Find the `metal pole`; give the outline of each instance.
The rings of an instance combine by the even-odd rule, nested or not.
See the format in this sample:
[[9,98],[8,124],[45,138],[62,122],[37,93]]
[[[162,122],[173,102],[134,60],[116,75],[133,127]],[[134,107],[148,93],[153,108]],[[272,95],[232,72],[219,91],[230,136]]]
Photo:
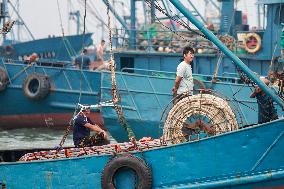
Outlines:
[[136,50],[136,5],[135,0],[131,0],[131,24],[130,28],[131,26],[130,31],[130,49],[134,50],[135,48]]
[[261,19],[260,16],[260,6],[258,3],[257,8],[257,17],[258,29],[262,28],[261,27],[260,20]]
[[32,38],[33,41],[35,39],[33,35],[25,23],[22,18],[19,14],[16,9],[10,1],[8,1],[10,4],[12,8],[17,15],[18,19],[19,17],[21,21],[25,27]]
[[129,29],[127,25],[123,20],[116,12],[113,8],[109,3],[108,0],[103,0],[103,1],[107,7],[108,5],[110,10],[112,12],[116,18],[124,28],[126,30],[127,34],[131,35],[130,34],[130,33]]
[[191,1],[192,0],[188,0],[188,2],[198,15],[205,24],[207,24],[207,22],[200,13]]
[[[3,0],[3,8],[2,6],[3,9],[1,11],[3,15],[0,16],[4,16],[1,18],[3,19],[2,28],[4,27],[6,20],[7,15],[8,17],[7,4],[7,0]],[[3,34],[3,43],[7,42],[6,41],[6,36],[7,35]]]
[[[17,26],[17,40],[20,41],[21,41],[20,36],[20,28],[21,30],[20,22]],[[17,11],[20,15],[20,4],[19,0],[17,0],[16,4],[17,6]],[[19,21],[19,18],[18,19]]]
[[151,0],[151,8],[150,6],[151,14],[151,24],[154,23],[155,23],[155,7],[153,6],[154,2],[154,0]]
[[255,75],[239,58],[224,45],[222,43],[214,34],[210,31],[199,21],[187,10],[179,0],[170,0],[170,1],[187,19],[193,24],[211,41],[226,55],[246,74],[267,94],[268,95],[278,104],[283,108],[284,108],[284,103],[280,97],[278,96]]
[[209,1],[219,12],[220,14],[221,10],[219,6],[217,6],[217,5],[214,1],[210,0]]
[[[163,5],[168,15],[172,16],[171,12],[170,12],[168,7],[166,3],[165,4],[165,0],[162,0]],[[170,19],[170,22],[172,27],[174,31],[176,31],[176,27],[173,21]]]

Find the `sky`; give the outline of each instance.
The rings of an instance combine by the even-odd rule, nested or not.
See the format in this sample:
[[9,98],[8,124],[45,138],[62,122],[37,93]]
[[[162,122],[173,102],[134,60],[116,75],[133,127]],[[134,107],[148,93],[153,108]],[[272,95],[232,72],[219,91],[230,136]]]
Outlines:
[[[11,0],[12,4],[16,7],[19,1],[19,10],[18,12],[33,35],[36,39],[43,38],[47,37],[49,35],[62,36],[63,30],[65,35],[74,34],[76,33],[76,25],[74,20],[69,20],[68,12],[73,11],[79,10],[83,19],[84,11],[83,6],[84,0],[15,0]],[[94,13],[100,18],[106,21],[107,16],[106,11],[106,7],[102,1],[103,0],[86,0],[92,5],[88,8],[86,25],[87,31],[96,33],[94,38],[95,44],[102,38],[106,38],[107,32],[108,31],[104,31],[105,35],[106,36],[102,36],[102,30],[100,26],[101,23],[94,17]],[[256,8],[255,4],[256,0],[238,0],[238,8],[248,12],[248,16],[249,24],[253,25],[257,25],[256,16]],[[111,3],[115,2],[116,10],[120,11],[119,14],[129,14],[129,2],[126,0],[110,0]],[[20,31],[20,39],[25,40],[30,40],[31,38],[23,27]],[[201,3],[201,0],[192,0],[192,3],[200,10],[204,10],[205,3]],[[12,18],[17,16],[15,12],[13,12],[10,6],[9,9]],[[143,12],[142,10],[138,10],[138,16],[142,16]],[[118,22],[113,20],[111,25],[119,25]],[[138,9],[141,9],[141,5],[137,5]],[[184,4],[188,1],[181,0]],[[140,0],[137,4],[142,2]],[[17,32],[14,33],[17,35]],[[16,25],[14,28],[16,29]]]

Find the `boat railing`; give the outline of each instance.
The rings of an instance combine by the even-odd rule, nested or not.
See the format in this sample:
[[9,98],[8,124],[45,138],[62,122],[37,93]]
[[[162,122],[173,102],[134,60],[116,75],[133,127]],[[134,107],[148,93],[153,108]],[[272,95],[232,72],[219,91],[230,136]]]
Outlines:
[[[218,51],[215,45],[210,41],[204,38],[199,35],[187,30],[176,30],[178,31],[163,30],[163,28],[159,26],[155,28],[150,25],[148,29],[138,29],[126,31],[125,29],[113,29],[114,32],[113,37],[113,47],[118,50],[131,50],[151,52],[181,53],[184,46],[189,44],[196,49],[196,54],[216,54]],[[232,51],[238,54],[244,55],[248,53],[245,49],[244,44],[244,40],[246,33],[250,33],[252,31],[238,31],[237,38],[227,35],[218,35],[218,38]],[[130,32],[134,32],[135,40],[131,39],[130,35],[127,34]],[[263,33],[263,31],[259,31],[256,33]]]
[[[113,45],[115,49],[127,49],[145,51],[169,52],[182,52],[182,48],[188,43],[191,43],[193,47],[197,49],[198,53],[202,53],[206,54],[207,53],[212,54],[217,52],[216,48],[211,42],[206,39],[199,36],[188,31],[182,30],[175,31],[176,35],[171,31],[167,31],[159,29],[139,30],[130,30],[136,32],[135,44],[130,44],[131,38],[124,29],[115,29],[113,37]],[[132,49],[130,46],[133,45]]]
[[[6,66],[13,65],[17,67],[8,76],[9,83],[15,86],[20,87],[22,86],[18,84],[23,80],[21,80],[22,76],[27,77],[29,73],[27,70],[32,68],[35,72],[49,76],[55,70],[60,70],[61,74],[59,75],[62,77],[56,77],[57,83],[65,82],[67,84],[62,87],[54,87],[50,90],[63,92],[68,93],[80,93],[81,89],[74,85],[74,82],[72,82],[72,78],[70,74],[75,70],[70,62],[66,61],[60,61],[52,62],[52,60],[42,61],[29,62],[2,58],[0,64],[7,70]],[[89,74],[86,72],[91,72],[90,70],[82,71],[78,70],[78,74],[80,74],[82,78],[83,82],[85,86],[82,94],[87,94],[98,95],[98,92],[93,88],[88,76]],[[15,70],[19,70],[15,72]]]
[[56,67],[72,67],[72,65],[70,61],[65,61],[53,59],[40,59],[36,61],[30,62],[31,61],[20,60],[4,59],[3,61],[6,63],[24,64],[26,64],[27,65],[33,63],[34,63],[39,66]]
[[[142,75],[146,75],[150,77],[168,78],[172,78],[173,80],[176,76],[176,73],[174,72],[163,71],[155,70],[142,69],[134,68],[129,68],[125,67],[121,69],[121,72],[129,72]],[[243,82],[239,77],[237,73],[233,73],[225,72],[221,75],[223,76],[218,76],[215,78],[217,82],[227,82],[231,83],[242,84]],[[193,73],[193,77],[198,80],[207,82],[211,82],[213,77],[212,75],[194,74]]]

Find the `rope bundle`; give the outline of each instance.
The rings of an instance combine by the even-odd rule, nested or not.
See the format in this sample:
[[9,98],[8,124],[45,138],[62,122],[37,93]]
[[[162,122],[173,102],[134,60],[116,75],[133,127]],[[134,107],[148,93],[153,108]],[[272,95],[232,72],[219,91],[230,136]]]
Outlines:
[[164,127],[163,134],[164,140],[169,141],[173,143],[179,143],[187,141],[183,134],[182,130],[188,118],[199,115],[208,118],[208,123],[213,130],[215,134],[219,134],[237,129],[238,127],[237,121],[234,113],[229,105],[226,101],[219,97],[208,94],[197,94],[197,95],[185,97],[176,103],[169,112],[166,119]]

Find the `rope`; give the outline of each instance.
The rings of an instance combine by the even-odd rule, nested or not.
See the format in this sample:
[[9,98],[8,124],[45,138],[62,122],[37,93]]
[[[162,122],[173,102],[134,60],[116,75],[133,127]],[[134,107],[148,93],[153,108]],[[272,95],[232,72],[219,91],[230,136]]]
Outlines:
[[[185,22],[177,15],[173,16],[169,15],[159,4],[157,1],[157,5],[154,1],[146,0],[145,0],[146,4],[150,7],[154,6],[155,8],[156,9],[163,14],[173,21],[174,21],[181,25],[190,31],[206,39],[207,39],[206,36],[190,28],[190,26]],[[173,33],[181,38],[186,41],[190,43],[192,43],[192,42],[186,39],[181,35],[174,31],[169,27],[163,24],[155,14],[155,17],[162,25],[163,26],[168,29]],[[176,19],[177,18],[179,19]]]
[[75,55],[76,54],[73,48],[70,43],[65,36],[64,29],[62,22],[61,10],[60,9],[59,1],[57,0],[57,7],[59,15],[60,22],[60,26],[62,33],[62,37],[63,43],[66,49],[69,56],[71,57]]
[[[267,75],[268,74],[269,75],[272,70],[272,68],[274,64],[275,59],[274,56],[275,55],[278,44],[279,41],[277,40],[275,44],[274,49],[272,55],[272,57],[268,71]],[[280,4],[279,12],[278,17],[279,22],[281,18],[282,4]],[[276,35],[276,39],[279,39],[279,32],[277,32]]]
[[0,34],[6,34],[10,32],[15,22],[16,21],[10,20],[6,22],[5,22],[3,27],[4,28],[0,29]]
[[111,73],[112,91],[112,95],[114,108],[117,114],[119,122],[122,126],[127,132],[129,140],[133,142],[134,144],[136,140],[134,133],[131,128],[128,124],[124,116],[123,110],[121,106],[118,105],[118,103],[121,99],[120,100],[119,95],[117,89],[115,73],[115,63],[113,55],[112,44],[112,33],[110,23],[110,17],[109,10],[110,12],[109,5],[109,1],[107,1],[107,7],[108,25],[109,35],[109,39],[110,51],[109,49],[110,58],[109,65]]
[[213,131],[214,135],[223,133],[238,129],[238,124],[235,115],[228,102],[219,97],[208,94],[199,94],[197,95],[189,96],[182,99],[173,106],[169,112],[166,119],[163,132],[163,137],[166,141],[170,140],[173,143],[179,143],[187,141],[182,131],[188,118],[192,117],[197,115],[209,119],[208,123],[210,127]]
[[[76,106],[72,116],[67,127],[65,131],[65,133],[62,138],[59,144],[59,148],[57,149],[57,153],[59,149],[61,149],[64,144],[67,137],[71,129],[71,126],[75,125],[74,124],[74,119],[72,119],[76,116],[79,102],[81,101],[82,91],[82,84],[83,74],[82,67],[81,65],[80,74],[80,92],[79,94],[77,106]],[[86,7],[85,5],[84,20],[84,27],[83,34],[82,47],[83,45],[85,33],[85,27],[86,11]],[[84,0],[86,6],[86,0],[85,1]],[[58,0],[57,1],[58,3]],[[59,4],[58,5],[59,7]],[[64,33],[63,34],[64,36]]]

